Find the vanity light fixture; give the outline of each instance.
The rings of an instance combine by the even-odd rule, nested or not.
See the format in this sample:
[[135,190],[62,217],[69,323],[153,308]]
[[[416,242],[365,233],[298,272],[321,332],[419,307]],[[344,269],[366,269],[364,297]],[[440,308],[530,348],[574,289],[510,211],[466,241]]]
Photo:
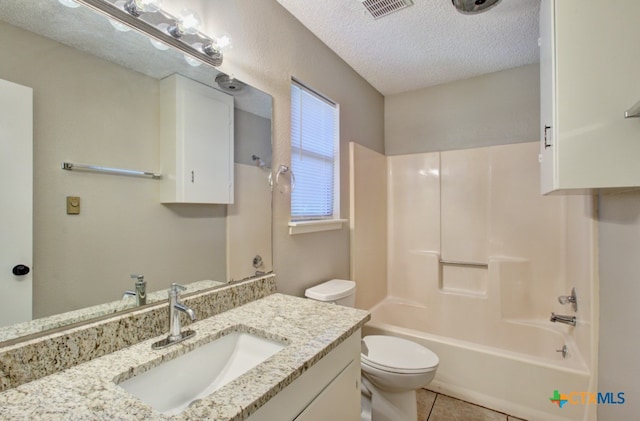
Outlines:
[[128,0],[124,6],[124,9],[131,15],[136,17],[140,17],[144,13],[153,13],[157,12],[161,10],[161,0]]
[[199,32],[199,28],[201,24],[201,20],[198,14],[194,11],[190,9],[182,9],[179,18],[175,20],[174,24],[168,28],[168,33],[177,38],[181,38],[183,35],[188,34],[193,35]]
[[173,47],[183,52],[193,66],[205,63],[217,68],[223,61],[222,47],[230,45],[230,41],[228,36],[221,37],[220,40],[207,36],[198,30],[202,19],[191,9],[183,9],[178,17],[172,15],[161,8],[161,0],[58,0],[63,3],[74,2],[84,5],[105,16],[112,21],[112,25],[121,31],[120,26],[135,29],[147,35],[151,40],[153,46],[161,50],[169,46]]

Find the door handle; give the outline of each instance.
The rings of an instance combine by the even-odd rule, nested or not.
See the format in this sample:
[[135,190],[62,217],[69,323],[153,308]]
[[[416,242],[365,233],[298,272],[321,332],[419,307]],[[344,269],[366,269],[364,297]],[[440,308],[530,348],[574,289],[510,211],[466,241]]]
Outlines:
[[19,264],[15,266],[14,266],[12,270],[12,273],[17,276],[22,276],[26,275],[30,272],[30,268],[25,265]]
[[545,149],[546,149],[552,146],[552,144],[549,144],[547,141],[547,133],[550,128],[551,130],[551,126],[549,126],[545,125],[544,130],[544,145]]

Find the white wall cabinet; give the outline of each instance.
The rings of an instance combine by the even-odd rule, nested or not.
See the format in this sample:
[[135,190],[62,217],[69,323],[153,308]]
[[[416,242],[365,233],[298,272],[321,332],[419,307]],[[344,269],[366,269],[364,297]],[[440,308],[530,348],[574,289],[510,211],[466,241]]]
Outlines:
[[640,118],[624,118],[625,111],[640,101],[640,56],[637,52],[637,41],[640,36],[640,0],[542,0],[540,14],[541,143],[539,160],[541,165],[541,192],[546,193],[558,190],[640,186]]
[[228,204],[233,203],[234,105],[233,97],[210,87],[178,75],[173,75],[160,81],[161,149],[161,203],[172,203]]
[[257,411],[248,418],[249,421],[323,421],[327,420],[344,421],[360,421],[360,329],[349,338],[315,364],[301,376],[271,399]]

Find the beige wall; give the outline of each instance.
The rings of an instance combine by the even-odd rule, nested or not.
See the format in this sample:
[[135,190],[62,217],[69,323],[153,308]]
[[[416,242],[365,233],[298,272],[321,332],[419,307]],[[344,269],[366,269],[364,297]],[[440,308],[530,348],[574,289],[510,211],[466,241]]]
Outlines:
[[[34,316],[38,317],[122,298],[123,291],[133,286],[132,273],[144,273],[150,291],[165,288],[172,282],[186,282],[205,279],[225,279],[225,206],[167,206],[158,204],[158,180],[89,173],[61,171],[60,164],[64,161],[155,171],[159,168],[158,117],[158,81],[7,25],[1,25],[0,39],[13,41],[1,43],[0,78],[34,88]],[[81,196],[81,215],[66,215],[65,196]]]
[[534,64],[428,88],[385,97],[385,151],[387,155],[393,155],[447,150],[526,142],[538,139],[539,127],[539,66]]
[[[233,38],[233,49],[226,55],[222,70],[272,95],[274,99],[273,143],[273,166],[290,163],[290,83],[292,75],[340,104],[341,170],[341,214],[347,218],[349,210],[348,142],[354,141],[379,152],[384,152],[383,96],[306,29],[274,0],[200,0],[193,2],[193,7],[204,11],[205,32],[215,34],[226,30]],[[274,240],[274,265],[278,278],[278,289],[285,293],[302,295],[305,288],[326,278],[349,278],[349,228],[345,225],[342,230],[289,236],[287,224],[290,216],[290,196],[274,192],[273,236]]]
[[[166,287],[170,282],[225,277],[225,206],[157,205],[157,181],[90,174],[67,173],[59,169],[60,162],[65,160],[127,168],[154,170],[160,166],[155,124],[157,120],[157,82],[135,73],[135,80],[124,82],[131,72],[121,70],[106,83],[101,78],[113,65],[54,43],[38,48],[29,37],[3,31],[2,38],[15,40],[7,54],[13,59],[0,62],[1,77],[35,88],[36,111],[35,156],[35,228],[34,273],[36,317],[119,298],[114,292],[131,288],[130,272],[144,273],[151,289]],[[341,107],[341,214],[348,216],[348,141],[356,141],[380,152],[384,150],[383,97],[299,23],[274,0],[256,2],[249,0],[191,0],[184,4],[202,12],[207,33],[229,32],[235,45],[227,55],[222,70],[274,96],[274,165],[289,163],[290,80],[293,75],[338,102]],[[290,196],[275,193],[274,198],[274,266],[279,276],[280,291],[301,295],[305,287],[328,278],[349,278],[349,232],[347,226],[338,231],[288,236]],[[73,217],[65,215],[64,198],[68,195],[82,196],[82,215]],[[109,96],[120,104],[134,104],[137,111],[134,118],[122,107],[109,107],[93,104],[92,98]],[[37,57],[29,71],[18,70],[17,61]],[[41,74],[46,69],[46,81],[33,82],[30,77]],[[70,96],[82,96],[82,106],[74,106]],[[99,122],[100,130],[87,128],[84,122]],[[62,123],[62,116],[75,116],[74,123]],[[124,231],[114,230],[115,224],[126,223]],[[112,123],[117,121],[129,122],[128,128]],[[36,272],[47,273],[46,278],[39,278]],[[56,75],[64,79],[60,82],[53,82]]]
[[[254,275],[256,271],[268,272],[273,269],[272,264],[271,212],[265,212],[265,207],[270,206],[271,196],[267,170],[262,169],[253,164],[251,165],[234,163],[234,180],[235,192],[234,203],[227,206],[227,275],[229,279],[239,280]],[[256,256],[261,256],[263,264],[255,267],[252,262]]]
[[640,353],[640,342],[637,329],[640,324],[640,308],[638,301],[640,294],[640,191],[630,193],[600,196],[599,244],[600,248],[600,316],[599,381],[598,390],[602,392],[625,392],[625,405],[599,405],[598,410],[599,419],[617,421],[636,419],[640,411],[640,363],[637,358]]

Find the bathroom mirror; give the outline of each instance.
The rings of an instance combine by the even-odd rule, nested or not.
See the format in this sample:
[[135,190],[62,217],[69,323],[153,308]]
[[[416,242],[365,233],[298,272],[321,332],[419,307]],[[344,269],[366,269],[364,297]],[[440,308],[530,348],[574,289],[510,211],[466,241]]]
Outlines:
[[[131,274],[144,274],[150,301],[167,298],[164,292],[172,282],[191,285],[191,290],[225,285],[230,281],[268,273],[272,270],[271,233],[271,192],[268,180],[271,164],[271,96],[237,80],[234,89],[216,84],[217,69],[205,64],[195,67],[188,64],[182,51],[155,48],[147,37],[133,30],[123,32],[105,18],[83,6],[69,9],[56,0],[0,0],[0,78],[33,89],[33,226],[32,302],[34,322],[0,328],[0,341],[13,340],[19,336],[135,307],[135,298],[122,296],[125,291],[135,289]],[[234,96],[234,205],[160,204],[158,179],[83,171],[63,171],[60,164],[68,162],[162,173],[159,149],[159,80],[176,73]],[[67,214],[68,198],[79,198],[79,214]],[[0,275],[0,282],[15,282],[10,264],[9,273]],[[26,187],[23,180],[16,178],[17,188]]]

